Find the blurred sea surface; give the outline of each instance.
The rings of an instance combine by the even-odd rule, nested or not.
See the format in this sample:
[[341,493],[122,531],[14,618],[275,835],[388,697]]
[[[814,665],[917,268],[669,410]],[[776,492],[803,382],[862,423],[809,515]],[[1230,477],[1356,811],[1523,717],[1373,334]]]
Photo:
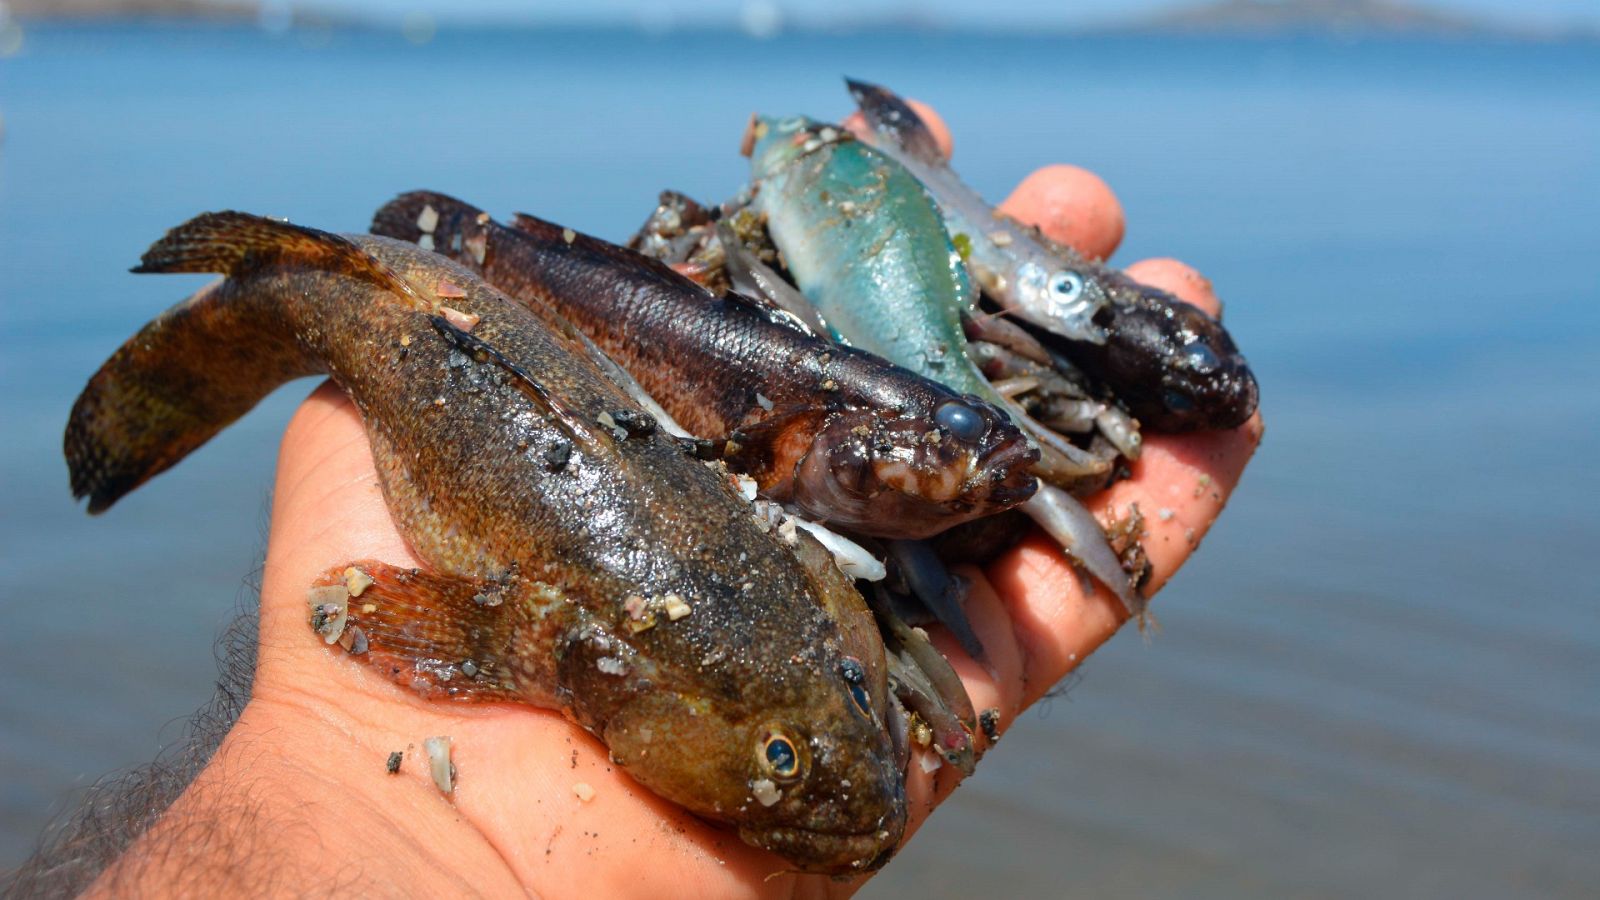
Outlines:
[[889,35],[744,37],[726,33],[443,31],[423,47],[377,30],[271,34],[246,29],[39,26],[0,68],[0,472],[0,869],[19,863],[50,814],[100,774],[149,759],[212,690],[211,645],[258,566],[278,432],[312,382],[291,385],[171,472],[96,519],[71,503],[59,445],[66,412],[88,376],[123,339],[202,280],[126,274],[152,239],[200,210],[240,208],[335,230],[363,230],[374,208],[403,189],[438,188],[502,214],[524,210],[617,240],[631,233],[666,186],[717,201],[744,181],[738,134],[751,110],[842,117],[846,73],[934,102],[954,129],[958,171],[994,200],[1036,165],[1063,160],[1099,171],[1122,196],[1130,229],[1117,261],[1176,255],[1212,277],[1263,386],[1267,439],[1222,521],[1158,603],[1159,632],[1120,635],[1054,699],[1027,717],[865,896],[1137,895],[1146,897],[1593,896],[1600,892],[1600,516],[1600,389],[1600,51],[1594,44]]

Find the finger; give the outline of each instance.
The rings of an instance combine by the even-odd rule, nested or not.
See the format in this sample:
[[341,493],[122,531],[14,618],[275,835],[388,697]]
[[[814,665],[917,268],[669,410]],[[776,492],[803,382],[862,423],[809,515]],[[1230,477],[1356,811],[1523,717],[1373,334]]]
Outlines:
[[332,567],[362,559],[377,559],[403,566],[418,565],[391,519],[378,484],[370,448],[358,414],[343,393],[330,383],[318,388],[295,412],[281,444],[267,557],[263,572],[261,637],[263,644],[285,648],[287,654],[263,655],[264,671],[281,661],[304,666],[303,654],[316,655],[321,642],[306,640],[305,590],[308,585]]
[[1125,274],[1141,283],[1167,292],[1204,310],[1214,317],[1221,317],[1222,307],[1211,282],[1195,269],[1180,261],[1169,258],[1153,258],[1138,261],[1125,268]]
[[[953,140],[950,130],[942,118],[931,106],[914,99],[908,99],[907,102],[922,120],[932,134],[939,149],[944,158],[949,159],[953,152]],[[858,111],[849,115],[841,124],[845,128],[857,136],[864,139],[870,136],[871,130],[863,114]]]
[[[1218,432],[1147,436],[1141,459],[1131,464],[1132,476],[1085,501],[1104,525],[1130,514],[1135,506],[1145,522],[1142,542],[1151,565],[1151,579],[1144,592],[1148,597],[1165,584],[1195,549],[1220,512],[1262,435],[1262,422],[1259,413],[1239,428]],[[1060,547],[1036,532],[985,569],[1010,617],[1024,661],[1024,703],[1031,704],[1113,634],[1128,617],[1120,601],[1098,584],[1088,593]]]
[[1107,259],[1116,249],[1124,235],[1125,221],[1122,206],[1108,185],[1094,173],[1079,167],[1059,164],[1042,168],[1028,175],[999,207],[1000,211],[1025,224],[1038,226],[1047,238],[1075,249],[1092,259]]

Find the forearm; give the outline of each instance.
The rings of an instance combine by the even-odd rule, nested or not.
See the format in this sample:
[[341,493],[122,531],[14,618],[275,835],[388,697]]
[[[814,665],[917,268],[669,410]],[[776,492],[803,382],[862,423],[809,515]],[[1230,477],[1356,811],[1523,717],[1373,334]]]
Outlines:
[[100,875],[87,893],[95,897],[150,894],[196,896],[356,892],[366,896],[516,892],[517,888],[491,846],[449,806],[423,794],[432,785],[387,773],[384,754],[352,735],[350,725],[310,715],[284,704],[252,701],[219,749],[190,786],[130,848]]

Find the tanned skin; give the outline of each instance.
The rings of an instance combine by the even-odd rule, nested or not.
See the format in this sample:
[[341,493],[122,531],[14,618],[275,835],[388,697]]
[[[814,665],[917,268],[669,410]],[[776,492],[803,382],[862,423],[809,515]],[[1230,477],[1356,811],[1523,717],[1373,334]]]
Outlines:
[[[862,882],[784,873],[784,862],[661,801],[608,765],[605,748],[563,718],[535,710],[429,704],[326,647],[306,626],[305,587],[332,565],[357,558],[415,566],[384,505],[358,415],[340,392],[325,384],[295,414],[282,443],[262,592],[253,689],[213,754],[203,726],[186,761],[131,779],[134,795],[112,789],[25,867],[11,887],[22,893],[64,894],[87,888],[90,895],[357,892],[372,896],[426,895],[657,896],[663,884],[708,897],[849,896]],[[968,611],[995,673],[972,662],[944,632],[934,637],[961,673],[977,709],[998,708],[1001,732],[1126,623],[1122,605],[1102,588],[1086,594],[1059,549],[1037,533],[986,566],[961,570],[973,583]],[[1173,576],[1217,517],[1263,434],[1259,413],[1236,430],[1175,435],[1148,434],[1133,476],[1087,501],[1104,520],[1125,514],[1129,505],[1173,510],[1172,518],[1145,517],[1152,594]],[[1080,168],[1053,165],[1030,175],[1000,208],[1093,258],[1109,256],[1123,237],[1122,208],[1102,181]],[[1220,307],[1208,281],[1183,263],[1159,258],[1128,266],[1129,275],[1216,314]],[[948,766],[929,775],[913,764],[908,780],[912,831],[957,786],[960,775]],[[453,804],[435,790],[420,758],[422,738],[453,736],[460,779]],[[210,716],[217,727],[239,707],[225,702],[237,679]],[[410,747],[398,775],[385,771],[389,752]],[[948,153],[950,135],[933,111],[921,106]],[[198,768],[192,782],[167,805],[177,783]],[[595,791],[588,802],[574,795],[579,781]],[[1001,749],[986,764],[1006,765]]]

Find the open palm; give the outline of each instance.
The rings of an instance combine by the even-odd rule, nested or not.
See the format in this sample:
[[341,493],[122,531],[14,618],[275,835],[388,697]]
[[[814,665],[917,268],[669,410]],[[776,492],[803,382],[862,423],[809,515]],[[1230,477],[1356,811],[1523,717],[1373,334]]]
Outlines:
[[[244,865],[264,868],[284,886],[328,885],[380,894],[532,892],[543,896],[769,896],[850,894],[861,883],[788,873],[782,858],[745,845],[733,833],[705,824],[632,782],[594,738],[556,712],[511,705],[426,702],[318,639],[307,626],[306,586],[331,567],[356,558],[419,566],[389,518],[359,415],[336,388],[324,384],[301,406],[287,429],[281,451],[262,594],[259,664],[251,700],[216,757],[172,810],[106,878],[158,879],[168,885],[217,861],[185,834],[196,822],[224,819],[228,838],[253,846]],[[1127,617],[1118,601],[1102,589],[1087,594],[1058,549],[1037,533],[981,570],[963,571],[974,582],[967,611],[990,657],[993,673],[975,664],[943,633],[933,635],[960,671],[977,708],[999,708],[1002,729],[1115,632]],[[1159,589],[1183,563],[1222,507],[1262,434],[1259,415],[1232,432],[1147,436],[1132,477],[1087,500],[1090,509],[1109,521],[1134,504],[1145,512],[1145,545],[1153,571],[1147,591]],[[1109,256],[1123,235],[1121,207],[1099,179],[1079,169],[1056,165],[1030,175],[1002,208],[1091,256]],[[1128,274],[1216,313],[1211,286],[1190,268],[1170,260],[1149,260],[1129,267]],[[957,784],[961,774],[948,767],[929,773],[913,763],[907,785],[913,831]],[[438,734],[451,736],[459,777],[453,798],[443,797],[429,779],[422,741]],[[406,753],[400,773],[389,775],[384,762],[395,749]],[[930,110],[921,109],[949,148],[947,134]],[[985,764],[1006,765],[1000,754]]]

